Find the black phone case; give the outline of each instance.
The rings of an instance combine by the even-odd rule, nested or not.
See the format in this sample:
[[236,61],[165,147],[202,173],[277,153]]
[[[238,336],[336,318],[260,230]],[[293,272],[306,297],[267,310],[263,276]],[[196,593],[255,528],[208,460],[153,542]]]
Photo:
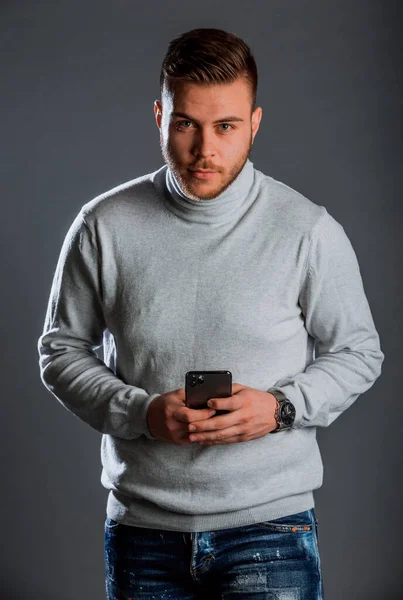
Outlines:
[[[211,398],[228,397],[232,396],[232,372],[225,370],[217,370],[215,371],[190,371],[186,373],[185,382],[186,407],[193,409],[199,409],[208,408],[207,404],[207,400]],[[222,414],[227,414],[229,410],[217,410],[214,416]]]

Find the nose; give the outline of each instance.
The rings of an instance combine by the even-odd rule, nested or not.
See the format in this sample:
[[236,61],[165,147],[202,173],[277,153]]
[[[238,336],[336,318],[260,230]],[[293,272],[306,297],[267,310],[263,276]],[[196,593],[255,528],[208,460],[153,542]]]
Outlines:
[[214,142],[213,138],[214,134],[213,132],[207,132],[206,130],[202,131],[201,127],[192,140],[194,141],[192,150],[194,154],[200,157],[205,158],[212,156],[214,156],[216,152],[214,146]]

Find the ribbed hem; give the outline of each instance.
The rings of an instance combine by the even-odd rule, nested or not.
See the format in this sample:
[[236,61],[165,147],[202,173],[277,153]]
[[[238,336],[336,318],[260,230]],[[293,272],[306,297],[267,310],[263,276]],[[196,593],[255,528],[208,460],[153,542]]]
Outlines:
[[313,492],[306,492],[260,505],[252,508],[218,514],[206,515],[192,515],[168,512],[155,505],[147,506],[134,498],[129,498],[111,489],[108,498],[106,516],[126,525],[154,529],[187,532],[195,532],[219,530],[243,526],[275,519],[310,509],[315,507]]

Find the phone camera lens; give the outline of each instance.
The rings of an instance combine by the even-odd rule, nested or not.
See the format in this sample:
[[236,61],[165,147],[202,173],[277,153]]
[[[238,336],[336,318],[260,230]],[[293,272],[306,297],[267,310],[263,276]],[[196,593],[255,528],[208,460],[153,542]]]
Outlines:
[[202,375],[201,375],[199,376],[198,377],[198,383],[201,384],[204,382],[204,379]]

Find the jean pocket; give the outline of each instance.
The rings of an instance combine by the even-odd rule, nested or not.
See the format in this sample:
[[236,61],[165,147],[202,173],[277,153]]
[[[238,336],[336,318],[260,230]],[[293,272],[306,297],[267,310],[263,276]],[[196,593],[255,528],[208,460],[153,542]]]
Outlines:
[[264,521],[256,524],[256,525],[274,532],[312,532],[313,524],[316,518],[312,508],[308,510],[289,515],[272,520]]

